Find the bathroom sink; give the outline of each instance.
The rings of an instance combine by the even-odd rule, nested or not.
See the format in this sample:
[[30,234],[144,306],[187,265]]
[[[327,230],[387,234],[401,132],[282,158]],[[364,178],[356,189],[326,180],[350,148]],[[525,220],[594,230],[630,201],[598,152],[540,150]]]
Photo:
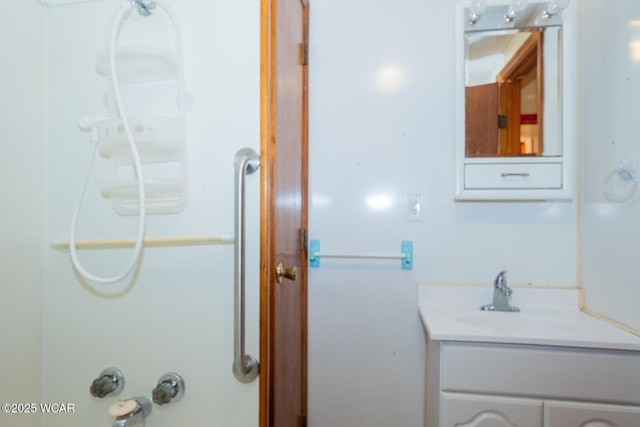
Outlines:
[[539,345],[640,351],[640,337],[581,311],[579,307],[580,293],[578,289],[528,288],[515,288],[509,304],[520,308],[521,312],[482,311],[479,307],[490,302],[493,294],[493,288],[480,286],[428,285],[418,285],[418,310],[429,339],[433,341],[453,341]]
[[551,314],[539,315],[533,315],[520,312],[506,312],[484,311],[461,314],[453,318],[455,321],[466,324],[470,326],[488,328],[499,330],[529,330],[534,329],[538,330],[569,331],[576,330],[578,325],[570,319],[564,318],[560,316]]

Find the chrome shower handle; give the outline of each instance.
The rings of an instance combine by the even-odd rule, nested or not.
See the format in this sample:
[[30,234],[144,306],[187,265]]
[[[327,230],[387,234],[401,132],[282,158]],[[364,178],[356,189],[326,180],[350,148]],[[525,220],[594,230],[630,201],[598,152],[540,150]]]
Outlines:
[[95,397],[102,398],[109,396],[114,396],[120,393],[124,387],[124,376],[120,370],[116,368],[110,367],[101,372],[98,378],[94,379],[91,385],[90,390],[91,395]]
[[175,372],[169,372],[160,377],[157,385],[152,392],[152,398],[153,402],[159,405],[166,405],[166,404],[179,401],[183,397],[185,389],[185,383],[183,378]]
[[234,159],[235,171],[235,224],[234,231],[235,235],[234,248],[234,279],[235,297],[234,306],[235,310],[234,317],[234,353],[233,372],[237,380],[244,383],[250,383],[258,376],[259,366],[257,359],[251,355],[245,353],[245,176],[257,171],[260,165],[259,154],[250,148],[243,148],[237,152]]

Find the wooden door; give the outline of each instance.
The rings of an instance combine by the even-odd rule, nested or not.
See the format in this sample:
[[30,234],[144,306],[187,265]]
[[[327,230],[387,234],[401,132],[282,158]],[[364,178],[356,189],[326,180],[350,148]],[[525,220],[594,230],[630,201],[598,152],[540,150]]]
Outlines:
[[543,102],[543,39],[541,30],[534,30],[498,74],[496,78],[499,85],[500,94],[499,107],[499,114],[507,118],[507,127],[499,131],[499,156],[519,156],[521,151],[522,83],[532,72],[536,83],[536,93],[535,100],[537,120],[536,138],[539,146],[539,151],[530,154],[542,154]]
[[499,143],[498,144],[498,156],[519,156],[521,151],[520,146],[521,136],[521,93],[522,91],[521,80],[500,82],[499,89],[499,99],[498,114],[506,119],[506,127],[499,129],[498,134]]
[[465,120],[466,138],[465,136],[466,157],[495,157],[498,152],[498,85],[495,83],[478,86],[467,87],[465,92],[465,109],[466,113]]
[[[306,240],[307,218],[307,71],[306,67],[308,8],[307,0],[261,0],[261,7],[261,242],[260,363],[260,427],[297,427],[306,424],[307,344],[307,267]],[[284,279],[280,284],[276,279],[276,267],[281,263],[286,268],[297,268],[296,278]]]

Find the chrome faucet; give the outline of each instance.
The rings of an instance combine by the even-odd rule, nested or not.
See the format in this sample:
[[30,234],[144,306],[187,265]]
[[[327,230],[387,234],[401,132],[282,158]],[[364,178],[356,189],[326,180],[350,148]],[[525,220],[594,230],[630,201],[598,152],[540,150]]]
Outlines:
[[496,278],[494,284],[494,292],[492,304],[485,305],[481,306],[481,310],[490,311],[499,311],[516,312],[520,311],[518,307],[510,306],[507,298],[513,293],[512,289],[507,286],[505,274],[506,275],[507,271],[501,271]]
[[110,411],[111,415],[115,416],[112,426],[115,427],[133,427],[138,425],[143,426],[146,418],[150,413],[152,406],[150,399],[146,397],[136,397],[127,401],[122,401],[115,404]]

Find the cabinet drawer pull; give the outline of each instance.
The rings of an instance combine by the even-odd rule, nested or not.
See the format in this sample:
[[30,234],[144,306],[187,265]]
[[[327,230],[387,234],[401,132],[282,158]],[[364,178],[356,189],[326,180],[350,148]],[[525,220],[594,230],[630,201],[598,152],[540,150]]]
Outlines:
[[502,172],[501,175],[502,177],[517,176],[526,177],[530,176],[530,172],[514,173]]

